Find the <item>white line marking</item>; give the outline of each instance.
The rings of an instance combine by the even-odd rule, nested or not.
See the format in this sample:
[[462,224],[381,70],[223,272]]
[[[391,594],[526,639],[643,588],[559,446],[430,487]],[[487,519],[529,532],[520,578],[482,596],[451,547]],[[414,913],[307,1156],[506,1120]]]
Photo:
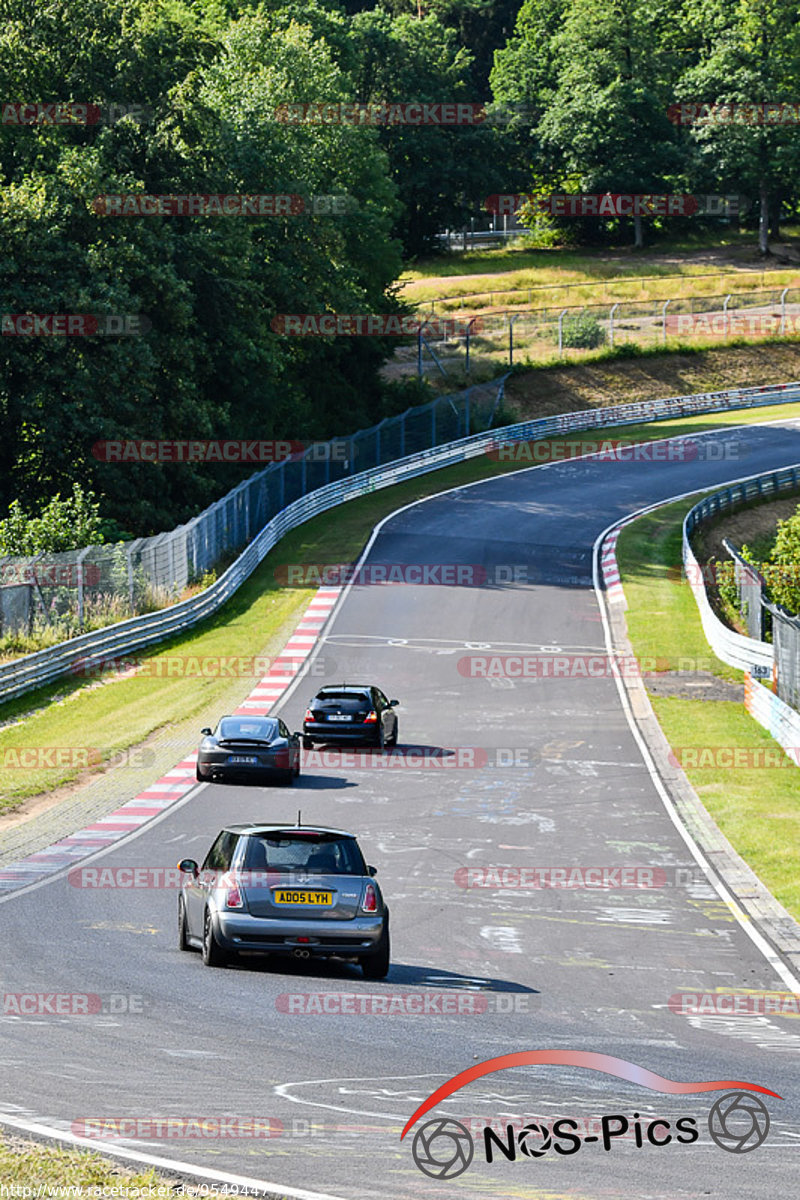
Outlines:
[[163,1158],[136,1151],[114,1147],[103,1141],[78,1137],[70,1133],[33,1122],[24,1121],[0,1112],[0,1124],[39,1136],[60,1141],[108,1155],[161,1168],[165,1170],[240,1187],[251,1188],[279,1197],[289,1197],[293,1200],[344,1200],[330,1194],[295,1188],[266,1181],[204,1168],[178,1160]]
[[[614,679],[629,728],[638,746],[648,772],[670,818],[694,858],[723,902],[769,964],[791,991],[800,991],[800,982],[783,962],[778,954],[754,925],[753,921],[740,907],[726,886],[719,880],[702,852],[684,825],[666,788],[661,779],[645,741],[637,726],[621,676],[615,671]],[[658,504],[646,506],[609,525],[596,539],[593,549],[593,584],[601,614],[608,653],[616,661],[607,609],[600,584],[599,548],[603,540],[612,530],[623,522],[628,522],[673,502],[696,495],[700,491],[713,491],[715,484],[661,500]],[[720,489],[757,476],[749,476],[718,485]]]

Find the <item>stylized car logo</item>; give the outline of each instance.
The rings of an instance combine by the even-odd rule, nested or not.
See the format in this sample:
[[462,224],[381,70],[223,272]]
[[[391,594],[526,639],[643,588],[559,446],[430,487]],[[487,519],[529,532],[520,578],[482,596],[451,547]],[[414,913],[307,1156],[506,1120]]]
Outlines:
[[470,1165],[474,1152],[473,1140],[467,1129],[461,1123],[448,1119],[438,1119],[426,1122],[416,1133],[412,1146],[412,1154],[419,1169],[429,1177],[442,1180],[454,1178],[464,1173]]
[[708,1125],[710,1136],[717,1145],[731,1153],[745,1153],[757,1148],[766,1140],[770,1125],[769,1113],[763,1102],[752,1093],[740,1091],[726,1094],[716,1101],[709,1113]]

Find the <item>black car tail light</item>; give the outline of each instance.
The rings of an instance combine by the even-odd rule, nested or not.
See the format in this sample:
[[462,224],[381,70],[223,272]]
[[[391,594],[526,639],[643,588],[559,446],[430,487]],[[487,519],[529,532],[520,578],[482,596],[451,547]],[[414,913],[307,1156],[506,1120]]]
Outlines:
[[364,723],[376,723],[378,720],[378,716],[376,710],[372,710],[363,717]]
[[307,708],[304,717],[304,722],[313,722],[315,719],[315,715],[313,711],[309,708]]

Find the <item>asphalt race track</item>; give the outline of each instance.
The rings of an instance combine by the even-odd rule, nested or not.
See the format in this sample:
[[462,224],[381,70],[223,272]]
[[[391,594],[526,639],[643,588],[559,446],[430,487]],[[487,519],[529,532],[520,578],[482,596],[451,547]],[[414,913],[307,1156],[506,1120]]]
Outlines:
[[[312,767],[294,789],[200,785],[168,813],[96,860],[97,865],[171,867],[184,855],[201,859],[223,822],[259,819],[320,822],[355,831],[378,874],[392,910],[393,966],[385,983],[367,983],[356,966],[245,960],[232,969],[212,970],[176,947],[175,890],[76,889],[63,876],[1,901],[2,991],[141,995],[142,1013],[2,1018],[3,1112],[69,1131],[90,1119],[226,1118],[272,1123],[273,1137],[137,1137],[115,1145],[347,1200],[553,1198],[796,1197],[800,1140],[800,1021],[777,1017],[686,1016],[669,1010],[670,995],[729,987],[786,991],[787,986],[705,880],[663,806],[624,715],[614,678],[487,679],[465,673],[470,654],[529,652],[604,655],[604,633],[592,579],[592,545],[603,528],[636,508],[693,490],[800,461],[800,424],[735,429],[699,439],[700,455],[681,462],[565,462],[454,491],[402,511],[383,525],[370,550],[369,563],[473,564],[487,569],[487,583],[475,586],[359,586],[348,590],[325,631],[318,661],[333,664],[327,682],[371,680],[400,701],[400,747],[428,748],[434,766]],[[581,1050],[616,1056],[676,1081],[737,1080],[761,1084],[784,1098],[764,1097],[772,1123],[766,1142],[750,1153],[731,1153],[711,1142],[706,1117],[721,1092],[672,1096],[577,1066],[525,1066],[489,1075],[453,1095],[400,1140],[400,1131],[420,1103],[447,1078],[493,1056],[538,1049]],[[606,1152],[594,1126],[580,1127],[592,1140],[575,1153],[484,1157],[481,1128],[625,1114],[634,1129],[634,1112],[643,1124],[696,1117],[699,1141],[658,1145],[619,1136]],[[651,866],[667,872],[667,885],[645,890],[466,888],[463,868]],[[433,1117],[448,1116],[478,1131],[471,1168],[452,1180],[429,1179],[411,1158],[412,1135]],[[377,1014],[285,1011],[341,995],[423,998],[420,1012]],[[318,677],[291,690],[280,711],[292,729],[298,728]],[[442,1012],[442,995],[463,1011]]]

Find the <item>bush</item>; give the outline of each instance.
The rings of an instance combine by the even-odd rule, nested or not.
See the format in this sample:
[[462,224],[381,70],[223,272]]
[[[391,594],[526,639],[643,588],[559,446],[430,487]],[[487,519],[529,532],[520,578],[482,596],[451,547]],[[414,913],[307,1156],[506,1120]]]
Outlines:
[[[597,319],[589,314],[581,314],[577,316],[565,318],[562,324],[562,340],[565,347],[585,349],[591,349],[603,345],[607,341],[605,331],[599,323]],[[557,339],[557,330],[554,335]]]
[[7,518],[0,520],[0,555],[27,557],[43,553],[55,553],[83,548],[101,542],[99,505],[91,491],[84,493],[80,484],[74,483],[72,496],[62,499],[60,494],[55,495],[37,517],[26,514],[17,499],[10,505]]

